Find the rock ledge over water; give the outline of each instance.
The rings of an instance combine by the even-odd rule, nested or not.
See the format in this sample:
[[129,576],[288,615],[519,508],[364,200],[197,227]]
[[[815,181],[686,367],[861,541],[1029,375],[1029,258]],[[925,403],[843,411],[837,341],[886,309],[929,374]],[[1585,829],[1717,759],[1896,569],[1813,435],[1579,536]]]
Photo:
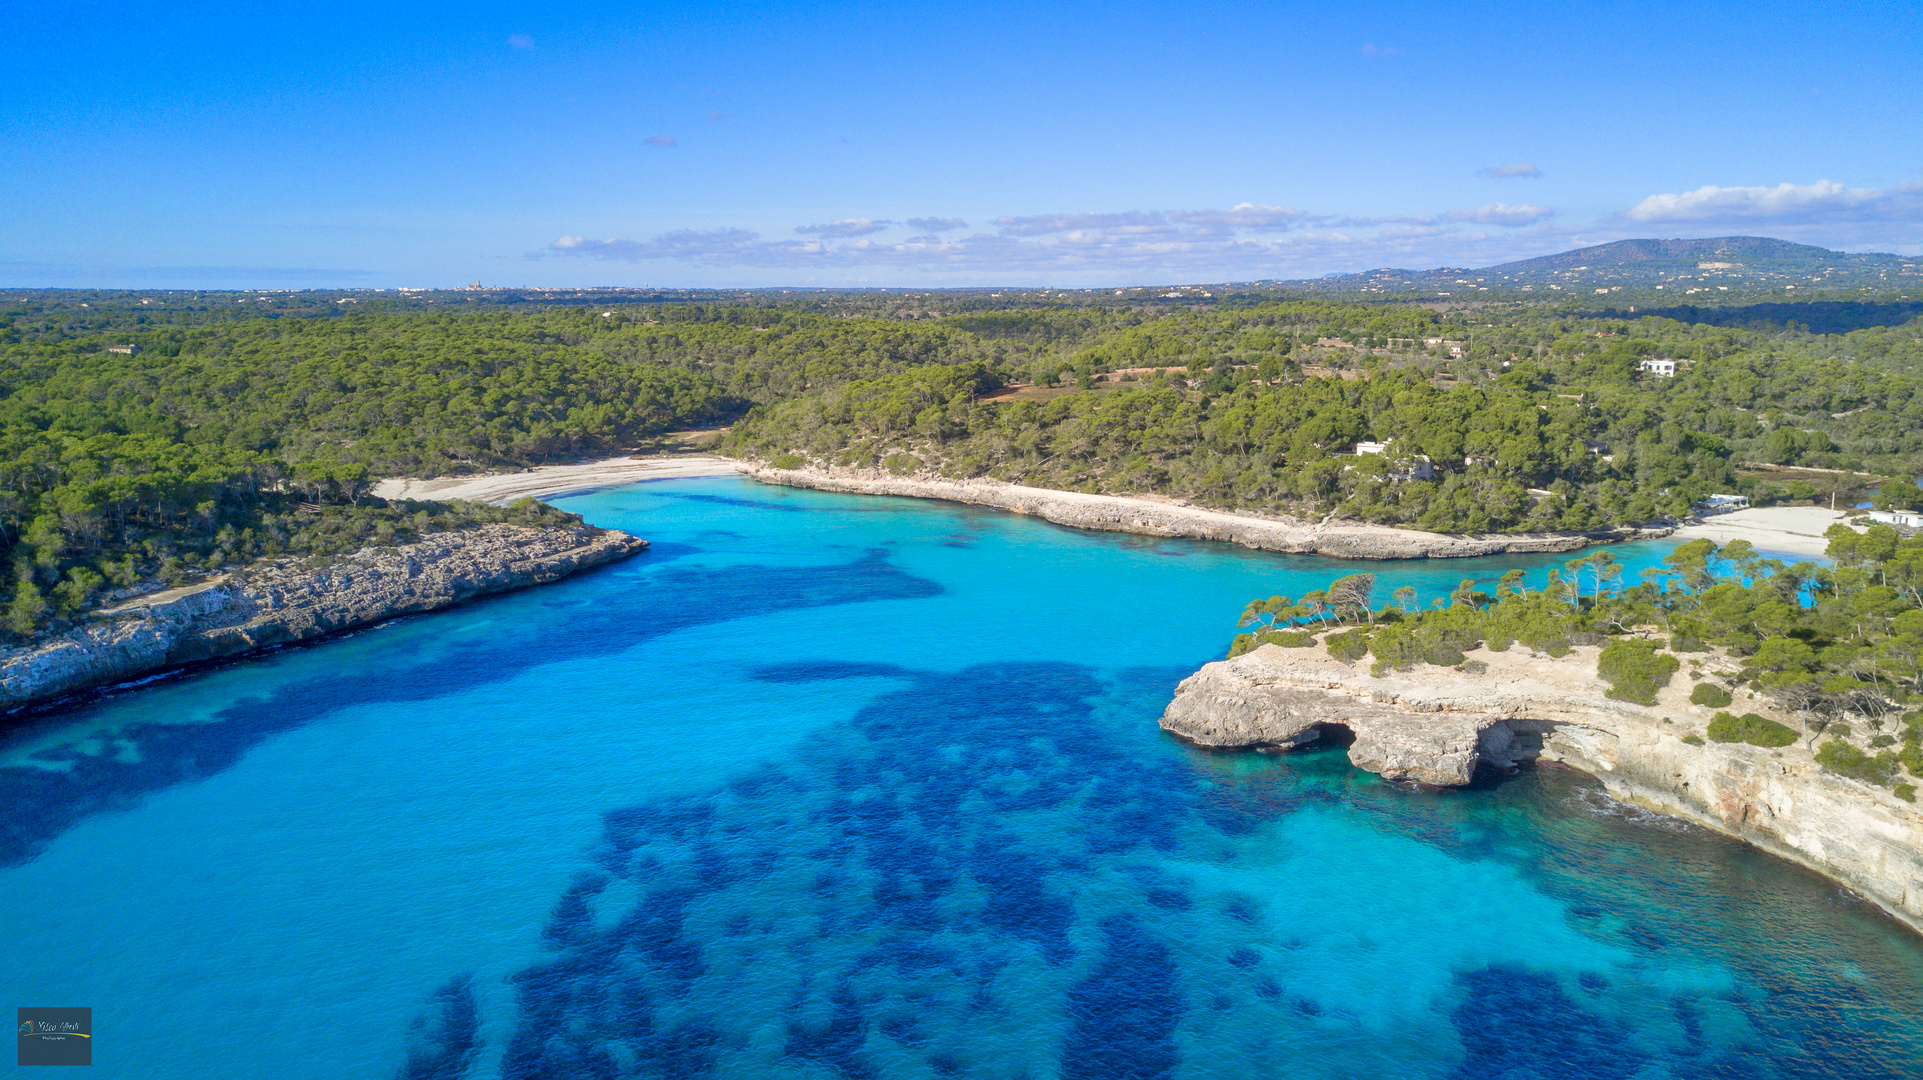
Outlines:
[[1353,665],[1329,656],[1323,647],[1288,649],[1266,644],[1236,659],[1210,663],[1181,683],[1161,722],[1165,730],[1210,748],[1287,748],[1308,745],[1344,730],[1354,737],[1348,753],[1353,765],[1393,779],[1439,786],[1464,786],[1482,764],[1506,770],[1535,760],[1559,762],[1594,775],[1620,801],[1696,822],[1818,871],[1878,904],[1911,927],[1923,932],[1923,811],[1883,789],[1825,771],[1802,744],[1775,749],[1739,744],[1690,745],[1684,736],[1702,737],[1713,710],[1689,703],[1690,680],[1678,676],[1651,708],[1609,699],[1596,672],[1596,647],[1580,648],[1560,659],[1532,655],[1520,644],[1501,654],[1479,649],[1469,656],[1488,665],[1482,674],[1431,666],[1371,678],[1366,662]]
[[437,609],[485,595],[554,581],[575,572],[628,556],[649,546],[646,541],[621,532],[585,526],[542,528],[492,524],[471,529],[439,533],[407,545],[367,549],[330,560],[279,560],[201,584],[157,593],[91,614],[90,621],[64,633],[0,653],[0,708],[14,707],[195,662],[232,656],[263,647],[303,641],[398,616]]

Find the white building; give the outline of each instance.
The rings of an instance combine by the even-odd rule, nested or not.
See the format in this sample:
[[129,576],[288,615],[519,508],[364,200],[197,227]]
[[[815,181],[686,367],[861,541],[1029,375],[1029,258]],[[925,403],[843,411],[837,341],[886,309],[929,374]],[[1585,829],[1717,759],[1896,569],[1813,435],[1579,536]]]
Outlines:
[[1867,515],[1872,521],[1891,525],[1913,528],[1923,528],[1923,511],[1901,510],[1882,511],[1873,510]]
[[1713,494],[1696,504],[1696,508],[1704,512],[1713,513],[1723,512],[1747,508],[1751,505],[1748,497],[1735,494]]
[[1651,373],[1660,377],[1673,378],[1677,371],[1677,361],[1670,359],[1644,359],[1637,364],[1640,371]]
[[[1425,455],[1414,455],[1410,461],[1392,471],[1391,478],[1398,480],[1416,479],[1421,480],[1432,480],[1436,473],[1431,459]],[[1356,444],[1353,453],[1357,455],[1381,455],[1387,452],[1389,443],[1365,441]]]

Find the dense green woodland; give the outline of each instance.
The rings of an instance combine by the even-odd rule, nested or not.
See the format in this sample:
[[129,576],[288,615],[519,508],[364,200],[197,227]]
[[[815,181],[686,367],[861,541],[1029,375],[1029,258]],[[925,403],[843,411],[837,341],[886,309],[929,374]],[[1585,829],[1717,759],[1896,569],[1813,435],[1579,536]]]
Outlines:
[[[1752,713],[1719,712],[1706,731],[1711,740],[1777,746],[1827,737],[1815,756],[1824,767],[1914,800],[1916,787],[1902,776],[1923,777],[1923,537],[1902,538],[1888,526],[1874,525],[1862,534],[1840,524],[1831,528],[1828,566],[1806,561],[1790,565],[1760,555],[1744,540],[1721,548],[1705,539],[1680,545],[1651,579],[1628,582],[1606,548],[1552,571],[1546,588],[1530,591],[1520,570],[1504,576],[1492,596],[1465,580],[1447,597],[1423,598],[1407,586],[1388,598],[1374,596],[1372,575],[1351,575],[1299,599],[1279,595],[1249,603],[1231,657],[1265,643],[1301,648],[1321,637],[1333,655],[1355,662],[1371,657],[1374,675],[1427,663],[1481,671],[1482,663],[1465,655],[1479,646],[1502,652],[1518,645],[1560,657],[1576,645],[1603,645],[1597,666],[1613,697],[1648,705],[1688,662],[1692,703],[1722,710],[1741,692],[1772,700],[1797,721],[1794,728]],[[1714,677],[1701,661],[1712,646],[1740,664],[1728,681]]]
[[[1594,321],[1523,308],[1482,323],[1438,320],[1424,309],[1279,302],[1245,310],[1179,314],[1113,332],[1025,374],[1043,380],[1067,375],[1086,390],[1059,396],[983,399],[1011,373],[986,363],[933,366],[818,391],[751,414],[731,435],[737,449],[780,461],[937,471],[951,477],[983,476],[1087,491],[1172,493],[1212,506],[1382,522],[1449,532],[1591,530],[1681,513],[1706,494],[1741,490],[1766,501],[1816,496],[1808,474],[1784,473],[1781,482],[1738,475],[1739,466],[1759,464],[1914,475],[1923,462],[1923,321],[1831,338],[1793,333],[1765,334],[1654,318]],[[1686,361],[1673,380],[1637,371],[1643,357]],[[1464,341],[1467,355],[1451,359],[1422,340]],[[1390,443],[1387,454],[1357,457],[1348,452],[1362,440]],[[1434,462],[1433,480],[1407,479],[1419,455]],[[1094,381],[1101,372],[1132,369],[1121,381]]]
[[[1823,336],[1788,325],[1729,328],[1508,303],[1450,309],[1241,295],[1210,303],[1094,293],[756,293],[685,302],[654,296],[367,298],[325,294],[40,294],[0,302],[0,599],[14,634],[58,624],[139,580],[175,580],[268,555],[325,553],[467,521],[426,508],[385,508],[367,494],[374,478],[520,467],[610,453],[673,431],[735,423],[726,452],[1015,479],[1079,489],[1164,491],[1216,505],[1344,516],[1452,530],[1588,528],[1679,510],[1699,493],[1733,488],[1778,498],[1816,495],[1806,479],[1758,480],[1735,471],[1750,462],[1917,472],[1923,322]],[[1673,384],[1633,374],[1634,360],[1651,354],[1694,361]],[[1364,438],[1392,441],[1390,455],[1362,459],[1339,453]],[[1416,453],[1435,461],[1435,481],[1399,479]],[[1152,368],[1160,373],[1111,383],[1103,373]],[[983,396],[1020,385],[1023,396],[987,402]],[[1425,337],[1464,343],[1457,358]]]

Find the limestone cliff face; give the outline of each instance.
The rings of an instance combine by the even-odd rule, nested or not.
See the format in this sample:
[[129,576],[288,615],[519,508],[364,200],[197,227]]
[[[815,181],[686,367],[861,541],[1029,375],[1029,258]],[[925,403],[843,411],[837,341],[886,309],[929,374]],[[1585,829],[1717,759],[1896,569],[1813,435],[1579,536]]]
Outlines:
[[265,646],[302,641],[400,615],[441,608],[479,596],[553,581],[577,571],[625,557],[647,547],[647,542],[624,533],[587,527],[535,528],[495,524],[468,530],[436,534],[410,545],[362,550],[323,567],[302,569],[296,560],[285,560],[193,587],[169,590],[98,612],[87,623],[56,636],[0,653],[0,708],[8,708],[189,663],[234,655]]
[[1669,528],[1604,534],[1501,534],[1459,536],[1364,524],[1313,524],[1289,518],[1272,519],[1210,510],[1145,498],[1099,495],[1017,485],[993,480],[952,480],[896,476],[872,470],[838,469],[784,470],[752,465],[747,475],[767,483],[837,492],[890,495],[958,502],[1030,515],[1074,528],[1233,542],[1253,549],[1357,559],[1395,559],[1465,557],[1504,553],[1572,551],[1594,543],[1668,534]]
[[[1802,745],[1776,749],[1737,744],[1689,745],[1684,735],[1702,736],[1713,711],[1687,702],[1692,682],[1680,674],[1650,708],[1609,699],[1595,671],[1597,648],[1582,648],[1561,659],[1533,656],[1520,644],[1501,654],[1479,649],[1470,656],[1489,665],[1480,675],[1429,665],[1372,679],[1366,663],[1352,665],[1330,657],[1322,647],[1289,649],[1267,644],[1237,659],[1210,663],[1181,683],[1161,722],[1164,728],[1199,745],[1222,748],[1302,745],[1319,739],[1326,725],[1341,725],[1355,734],[1348,756],[1356,766],[1390,778],[1443,786],[1466,785],[1479,763],[1507,769],[1531,760],[1558,761],[1595,775],[1614,798],[1709,826],[1823,873],[1872,900],[1912,927],[1923,932],[1923,811],[1881,788],[1842,777],[1821,768]],[[1738,710],[1755,709],[1761,701],[1746,701]]]

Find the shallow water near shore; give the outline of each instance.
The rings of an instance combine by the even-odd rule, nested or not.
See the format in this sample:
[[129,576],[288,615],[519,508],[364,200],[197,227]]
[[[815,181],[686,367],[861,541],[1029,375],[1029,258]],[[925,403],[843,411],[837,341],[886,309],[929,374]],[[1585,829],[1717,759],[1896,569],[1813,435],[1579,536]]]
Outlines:
[[[966,506],[788,490],[723,478],[649,483],[556,502],[655,541],[649,554],[566,582],[154,683],[32,718],[0,737],[0,985],[16,1004],[93,1007],[96,1075],[111,1077],[1352,1077],[1911,1077],[1923,1074],[1923,942],[1830,883],[1704,830],[1612,804],[1588,778],[1548,769],[1463,793],[1411,793],[1350,768],[1339,749],[1281,756],[1200,752],[1162,735],[1155,723],[1178,679],[1223,653],[1242,603],[1364,570],[1439,598],[1459,581],[1526,567],[1534,583],[1569,555],[1365,565],[1065,528]],[[1654,564],[1674,545],[1658,541],[1616,549],[1631,570]]]

